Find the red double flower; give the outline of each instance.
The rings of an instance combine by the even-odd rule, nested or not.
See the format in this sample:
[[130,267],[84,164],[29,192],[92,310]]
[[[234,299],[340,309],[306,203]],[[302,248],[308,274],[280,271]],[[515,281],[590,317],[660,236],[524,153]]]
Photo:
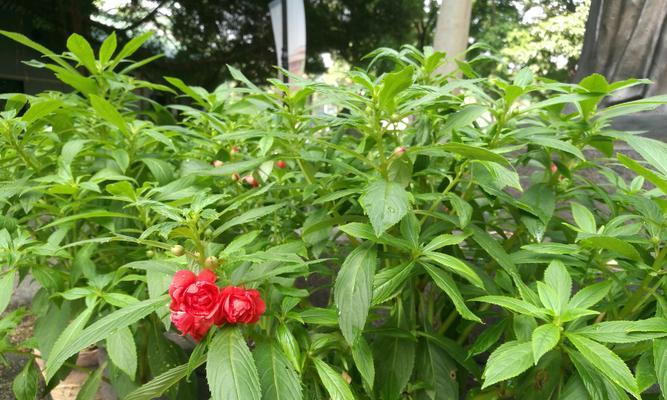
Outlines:
[[171,316],[172,322],[183,335],[190,335],[194,340],[199,341],[204,337],[212,325],[243,323],[247,324],[257,322],[266,309],[265,304],[257,290],[248,290],[239,287],[227,286],[221,290],[216,284],[217,276],[212,270],[204,269],[197,275],[188,270],[178,271],[174,276],[169,288]]

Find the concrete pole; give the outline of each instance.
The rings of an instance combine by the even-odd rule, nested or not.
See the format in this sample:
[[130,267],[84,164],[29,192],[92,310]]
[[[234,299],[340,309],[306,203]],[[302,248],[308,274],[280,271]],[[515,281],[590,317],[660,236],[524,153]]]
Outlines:
[[[472,4],[472,0],[442,0],[437,21],[433,46],[436,51],[442,51],[446,52],[449,59],[455,58],[461,60],[464,58],[462,53],[466,50],[468,43]],[[457,69],[456,62],[450,61],[445,64],[438,69],[437,73],[444,74],[450,73]]]

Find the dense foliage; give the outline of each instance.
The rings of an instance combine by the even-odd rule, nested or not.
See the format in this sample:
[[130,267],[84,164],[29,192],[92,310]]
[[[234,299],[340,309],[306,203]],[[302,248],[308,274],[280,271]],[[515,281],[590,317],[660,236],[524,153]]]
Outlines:
[[[0,353],[17,352],[45,360],[44,375],[50,389],[73,368],[75,354],[93,344],[107,352],[110,362],[91,372],[81,399],[91,395],[105,378],[123,399],[175,398],[252,399],[497,399],[595,399],[660,398],[667,387],[667,230],[667,146],[661,142],[608,127],[614,116],[655,108],[667,98],[650,98],[598,110],[597,103],[614,90],[647,82],[636,80],[612,83],[595,74],[574,85],[541,80],[525,68],[510,82],[476,76],[474,59],[461,65],[465,78],[433,75],[445,56],[428,48],[379,49],[370,57],[394,64],[393,72],[351,71],[341,87],[297,79],[291,87],[273,79],[262,89],[231,67],[236,83],[209,92],[166,77],[169,86],[140,80],[128,74],[145,62],[128,60],[148,37],[140,36],[118,50],[111,35],[96,53],[80,35],[70,36],[67,52],[58,55],[18,34],[1,33],[44,54],[31,65],[51,69],[72,93],[3,94],[4,110],[0,114],[0,310],[6,310],[14,283],[30,275],[41,285],[30,310],[15,310],[0,319]],[[204,281],[201,296],[190,300],[194,315],[214,315],[217,287],[239,286],[237,296],[257,300],[257,309],[240,313],[230,301],[224,307],[230,317],[211,327],[199,343],[178,339],[169,319],[169,292],[175,300],[194,280]],[[40,372],[31,360],[14,382],[16,397],[34,399]],[[26,313],[37,316],[34,337],[15,347],[6,339]],[[181,103],[164,106],[145,96],[150,90],[180,93]],[[618,142],[642,156],[636,160],[614,150]],[[170,285],[178,270],[204,271],[204,267],[217,273],[187,274]],[[266,302],[265,315],[253,323],[262,310],[254,288]]]

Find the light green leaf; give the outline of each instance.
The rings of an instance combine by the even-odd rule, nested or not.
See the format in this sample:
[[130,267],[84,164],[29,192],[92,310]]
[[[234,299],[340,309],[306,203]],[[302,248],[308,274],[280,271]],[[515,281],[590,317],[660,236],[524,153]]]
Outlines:
[[383,83],[378,95],[380,107],[389,112],[393,111],[395,107],[395,97],[402,91],[408,88],[412,83],[412,78],[414,71],[414,67],[408,66],[399,71],[385,74],[382,80]]
[[40,373],[34,361],[28,360],[22,370],[15,378],[12,384],[12,390],[15,396],[16,400],[35,400],[37,397],[39,385],[39,381]]
[[42,118],[59,108],[63,105],[63,101],[56,99],[50,100],[44,100],[37,102],[31,102],[31,106],[25,113],[21,118],[25,122],[29,125],[38,120]]
[[551,324],[546,324],[540,326],[533,331],[531,341],[534,362],[535,366],[543,355],[555,347],[558,343],[560,339],[560,329],[558,326]]
[[360,335],[352,346],[352,354],[355,365],[365,383],[368,388],[373,389],[375,377],[375,370],[372,352],[368,344],[362,335]]
[[299,376],[280,349],[269,341],[264,341],[259,343],[253,352],[255,363],[259,372],[259,379],[262,390],[262,400],[298,400],[303,398]]
[[12,270],[5,273],[0,279],[0,314],[2,314],[6,309],[10,302],[13,291],[16,272]]
[[113,212],[102,210],[96,211],[91,211],[75,215],[64,217],[56,220],[52,222],[41,227],[40,229],[46,229],[55,226],[83,219],[87,220],[94,218],[121,218],[136,219],[136,217],[125,214]]
[[545,310],[537,307],[525,301],[505,296],[480,296],[482,297],[473,298],[472,301],[484,302],[497,305],[516,313],[528,315],[543,319],[546,315]]
[[641,397],[638,390],[637,384],[630,370],[620,357],[603,345],[579,335],[569,333],[565,336],[585,358],[602,374],[634,396],[635,398],[640,399]]
[[572,215],[576,224],[583,232],[590,233],[596,233],[597,229],[594,215],[585,207],[578,203],[572,202],[571,207]]
[[346,382],[342,378],[341,374],[337,372],[322,360],[318,358],[313,358],[313,362],[322,383],[329,394],[331,400],[354,400],[355,398]]
[[430,260],[444,267],[448,270],[456,274],[461,276],[479,288],[484,288],[483,282],[477,273],[463,261],[447,254],[434,252],[425,252],[424,256]]
[[428,244],[424,246],[422,250],[425,252],[431,252],[446,246],[455,245],[459,244],[470,235],[464,234],[459,234],[455,235],[449,234],[442,234],[432,239]]
[[114,365],[124,372],[133,380],[135,376],[137,368],[137,352],[135,342],[131,330],[127,327],[119,329],[108,337],[106,342],[107,346],[107,352]]
[[[132,392],[126,396],[123,400],[151,400],[159,397],[165,393],[170,388],[186,377],[188,374],[188,364],[183,364],[168,370]],[[202,365],[206,361],[206,357],[202,355],[199,359],[193,361],[192,366],[196,368]]]
[[570,298],[572,287],[572,279],[564,264],[558,260],[554,260],[549,265],[545,271],[544,278],[545,283],[555,291],[560,301],[560,309],[564,309]]
[[251,353],[238,327],[231,327],[222,330],[216,334],[210,345],[207,360],[207,380],[209,384],[213,400],[261,400],[261,390],[258,373]]
[[483,376],[484,382],[482,388],[483,389],[496,383],[502,381],[515,377],[527,370],[533,365],[533,358],[531,341],[523,343],[516,341],[509,341],[500,346],[492,353],[487,361]]
[[579,290],[571,299],[567,307],[568,308],[588,308],[596,304],[604,298],[612,287],[612,281],[608,280],[587,286]]
[[123,60],[135,53],[143,44],[145,42],[152,36],[153,32],[148,30],[147,32],[135,37],[125,44],[121,50],[114,59],[110,66],[110,71]]
[[467,306],[460,292],[453,279],[444,271],[439,268],[426,264],[422,264],[425,269],[439,288],[442,289],[451,300],[456,309],[463,318],[480,323],[482,322]]
[[549,310],[553,311],[553,315],[559,316],[563,312],[559,295],[557,293],[552,287],[548,286],[542,282],[537,282],[538,295],[543,306]]
[[581,240],[580,244],[585,247],[592,248],[604,249],[612,251],[626,258],[637,261],[641,261],[641,257],[639,253],[633,245],[621,239],[615,237],[602,235],[585,238]]
[[173,180],[173,169],[171,165],[166,161],[162,159],[154,158],[142,158],[141,160],[149,169],[157,181],[162,185],[166,185]]
[[449,132],[462,128],[471,124],[480,117],[487,111],[487,108],[480,105],[472,104],[464,107],[454,113],[449,115],[443,128],[444,131]]
[[658,378],[658,383],[663,393],[667,393],[667,339],[657,339],[653,341],[653,353],[655,369],[655,373]]
[[95,371],[90,374],[82,386],[77,394],[76,400],[95,400],[97,396],[100,385],[102,381],[102,376],[106,366],[106,362],[104,364],[98,367]]
[[337,276],[334,288],[334,301],[339,311],[339,323],[341,331],[347,342],[352,345],[363,330],[371,303],[373,278],[375,272],[377,255],[373,244],[367,243],[365,245],[355,248],[346,258]]
[[367,186],[359,200],[374,229],[376,236],[381,236],[386,230],[400,221],[406,214],[410,206],[409,194],[398,183],[379,180]]
[[667,194],[667,179],[659,175],[650,169],[646,168],[637,162],[622,154],[618,152],[617,157],[620,162],[628,168],[645,178],[650,182],[660,189],[663,193]]
[[187,85],[180,79],[173,77],[164,77],[164,79],[190,97],[194,100],[200,105],[205,108],[208,108],[208,103],[194,90]]
[[285,203],[281,203],[262,207],[254,208],[242,214],[230,219],[215,230],[212,236],[216,237],[218,236],[230,228],[251,222],[270,214],[281,208],[285,206]]
[[90,99],[91,104],[96,113],[105,120],[118,128],[123,134],[129,134],[129,128],[127,123],[123,117],[114,106],[105,99],[97,95],[91,94]]
[[109,61],[113,55],[117,47],[117,38],[115,32],[112,32],[103,42],[99,50],[99,59],[102,66],[105,66]]
[[94,53],[92,48],[86,39],[81,35],[74,33],[68,39],[66,44],[68,49],[75,55],[79,62],[87,68],[90,73],[94,74],[98,72]]
[[[45,378],[48,382],[67,359],[84,348],[106,338],[117,330],[128,326],[150,314],[168,302],[168,297],[164,296],[157,299],[152,299],[143,301],[131,306],[118,310],[100,319],[82,331],[80,331],[80,327],[75,332],[71,332],[62,342],[62,346],[57,346],[61,338],[58,339],[52,350],[46,363]],[[80,315],[76,321],[79,327],[84,325],[87,318],[81,319]]]

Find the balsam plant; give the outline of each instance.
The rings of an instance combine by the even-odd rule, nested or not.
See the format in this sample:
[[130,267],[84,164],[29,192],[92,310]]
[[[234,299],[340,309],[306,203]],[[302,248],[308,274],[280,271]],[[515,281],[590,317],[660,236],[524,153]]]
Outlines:
[[[615,116],[653,109],[667,101],[665,95],[599,109],[600,101],[618,89],[649,82],[635,79],[612,83],[595,74],[574,85],[539,79],[524,69],[510,82],[474,73],[483,56],[458,64],[463,78],[435,74],[446,56],[429,48],[380,49],[371,54],[370,69],[350,71],[339,86],[294,77],[290,86],[273,79],[258,87],[230,66],[235,81],[210,92],[167,76],[163,85],[144,81],[133,74],[152,59],[133,60],[134,53],[150,36],[143,35],[118,48],[113,34],[96,51],[79,35],[71,35],[65,52],[58,55],[21,35],[2,31],[3,35],[43,54],[30,65],[51,70],[71,91],[1,95],[5,108],[0,114],[0,310],[6,310],[15,283],[30,276],[41,285],[30,308],[6,313],[0,322],[0,353],[21,352],[29,361],[12,386],[17,399],[34,399],[42,374],[48,391],[74,368],[77,353],[93,345],[106,352],[109,361],[91,372],[79,398],[91,398],[102,380],[108,381],[121,399],[184,398],[241,399],[664,399],[667,383],[667,231],[667,144],[630,132],[614,131],[609,124]],[[218,286],[258,290],[267,308],[257,324],[213,324],[198,343],[179,337],[169,318],[169,285],[178,270],[214,270]],[[15,346],[7,337],[27,313],[37,317],[33,337]],[[177,104],[165,105],[153,99],[177,95]],[[35,359],[46,363],[40,374]],[[375,65],[393,68],[383,74]]]

